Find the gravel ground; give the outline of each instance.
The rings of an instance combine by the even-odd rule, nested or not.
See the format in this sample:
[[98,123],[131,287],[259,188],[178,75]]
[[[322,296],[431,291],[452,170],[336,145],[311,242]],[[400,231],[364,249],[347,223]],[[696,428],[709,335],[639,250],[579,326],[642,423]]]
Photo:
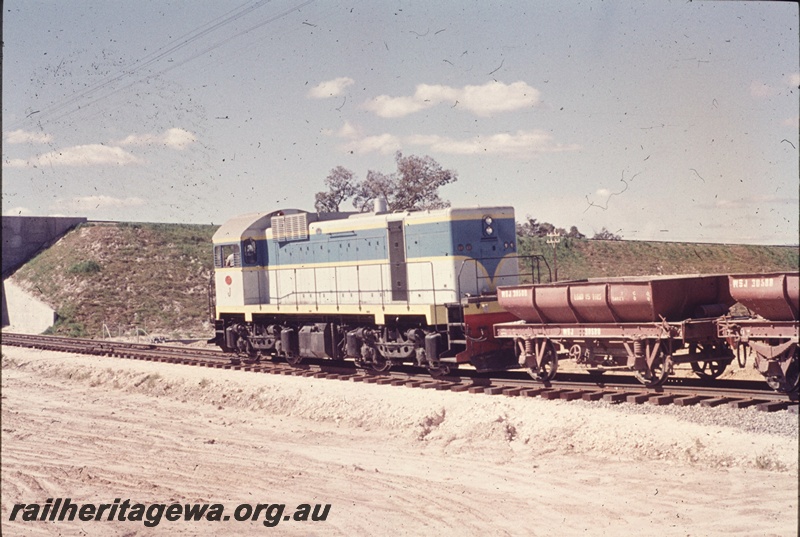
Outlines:
[[2,534],[59,535],[174,535],[261,534],[267,529],[257,522],[241,524],[176,523],[148,529],[131,522],[46,524],[8,521],[12,504],[61,497],[100,502],[122,497],[152,502],[214,502],[270,501],[330,503],[333,509],[327,522],[310,524],[287,522],[279,525],[281,535],[391,534],[396,535],[532,535],[784,536],[798,534],[798,416],[787,412],[765,413],[749,409],[683,407],[555,401],[445,392],[219,370],[2,347]]

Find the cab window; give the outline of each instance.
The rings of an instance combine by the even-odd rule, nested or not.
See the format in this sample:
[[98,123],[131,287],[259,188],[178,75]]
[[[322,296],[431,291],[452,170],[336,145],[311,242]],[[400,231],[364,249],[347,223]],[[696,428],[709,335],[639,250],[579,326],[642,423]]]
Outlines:
[[256,248],[257,244],[254,239],[250,238],[243,242],[244,250],[243,256],[245,265],[253,265],[257,263],[257,253]]
[[239,245],[224,245],[215,247],[215,268],[232,267],[240,267],[241,263],[240,250]]

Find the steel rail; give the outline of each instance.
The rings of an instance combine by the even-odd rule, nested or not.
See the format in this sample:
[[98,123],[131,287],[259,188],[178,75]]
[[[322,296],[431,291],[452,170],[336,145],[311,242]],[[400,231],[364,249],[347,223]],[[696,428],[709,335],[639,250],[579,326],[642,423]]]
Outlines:
[[235,362],[231,360],[231,355],[218,350],[150,343],[135,343],[51,336],[2,333],[2,344],[48,350],[215,368],[390,385],[515,397],[540,397],[545,399],[621,402],[640,404],[743,408],[750,407],[769,412],[783,410],[798,413],[797,394],[784,394],[769,390],[762,381],[705,381],[701,379],[671,378],[659,388],[647,388],[631,377],[618,375],[560,374],[558,380],[544,383],[531,379],[524,373],[516,371],[484,373],[469,369],[457,369],[446,375],[434,376],[409,366],[399,366],[383,374],[359,368],[350,362],[333,362],[326,360],[306,359],[296,367],[282,361]]

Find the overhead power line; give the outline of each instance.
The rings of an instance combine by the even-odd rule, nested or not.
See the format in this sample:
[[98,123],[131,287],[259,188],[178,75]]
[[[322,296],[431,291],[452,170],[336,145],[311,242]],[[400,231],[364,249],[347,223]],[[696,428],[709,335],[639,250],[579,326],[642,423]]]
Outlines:
[[[41,125],[64,118],[80,110],[84,110],[138,83],[161,75],[203,56],[237,38],[263,26],[281,19],[315,1],[309,0],[301,2],[282,12],[217,41],[182,60],[171,63],[162,69],[142,76],[142,72],[162,60],[195,43],[201,42],[206,37],[249,15],[272,0],[259,0],[253,3],[249,2],[243,4],[179,37],[175,43],[160,47],[150,54],[135,60],[129,65],[80,91],[75,93],[48,107],[39,110],[35,116],[29,116],[10,126],[10,129],[20,128],[27,120],[33,118]],[[131,80],[123,86],[115,87],[120,81]]]

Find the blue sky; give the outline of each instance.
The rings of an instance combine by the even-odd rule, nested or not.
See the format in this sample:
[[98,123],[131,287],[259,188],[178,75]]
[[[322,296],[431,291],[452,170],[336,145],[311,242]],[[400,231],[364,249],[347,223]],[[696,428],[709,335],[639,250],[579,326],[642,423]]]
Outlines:
[[588,236],[605,227],[627,239],[778,244],[798,244],[798,100],[800,81],[797,4],[772,2],[601,1],[571,2],[242,1],[68,1],[4,0],[2,214],[73,215],[97,219],[220,224],[232,215],[291,207],[310,209],[330,170],[341,164],[363,180],[368,170],[393,172],[395,153],[429,155],[460,178],[439,192],[455,206],[513,205],[520,220],[527,215],[566,228],[574,224]]

